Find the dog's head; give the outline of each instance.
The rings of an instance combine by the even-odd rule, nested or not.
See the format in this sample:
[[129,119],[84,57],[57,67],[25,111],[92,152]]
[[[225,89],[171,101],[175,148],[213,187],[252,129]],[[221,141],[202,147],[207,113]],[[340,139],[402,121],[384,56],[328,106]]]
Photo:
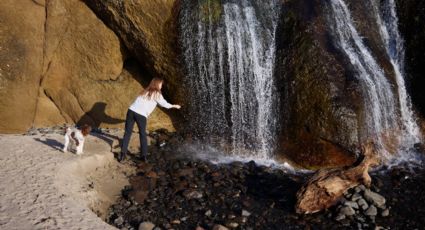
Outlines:
[[92,127],[86,124],[81,127],[81,133],[84,135],[82,136],[87,136],[91,131]]

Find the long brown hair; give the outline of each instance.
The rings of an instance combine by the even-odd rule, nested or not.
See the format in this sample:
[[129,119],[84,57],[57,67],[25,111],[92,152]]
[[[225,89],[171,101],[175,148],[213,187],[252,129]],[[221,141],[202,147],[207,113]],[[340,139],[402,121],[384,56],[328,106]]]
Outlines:
[[151,81],[147,88],[145,88],[142,92],[141,90],[141,95],[151,99],[155,98],[156,100],[161,94],[161,83],[163,83],[163,79],[158,77],[154,77]]

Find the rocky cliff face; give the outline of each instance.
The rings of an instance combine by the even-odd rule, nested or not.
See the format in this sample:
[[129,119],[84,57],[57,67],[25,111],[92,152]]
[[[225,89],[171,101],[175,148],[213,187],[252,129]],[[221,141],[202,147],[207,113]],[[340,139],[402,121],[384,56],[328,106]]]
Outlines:
[[399,18],[399,27],[405,41],[406,55],[406,69],[407,79],[413,104],[414,104],[423,118],[425,115],[425,94],[422,92],[425,85],[425,48],[424,44],[425,38],[425,1],[407,0],[397,0],[397,6]]
[[19,132],[24,130],[30,126],[33,120],[34,116],[38,92],[38,87],[42,73],[43,60],[44,30],[45,9],[36,2],[28,1],[19,1],[8,0],[0,2],[0,14],[0,81],[0,132]]
[[358,143],[357,129],[358,119],[356,111],[363,109],[359,99],[360,94],[353,79],[346,77],[347,73],[346,64],[338,55],[329,38],[329,32],[325,26],[324,8],[319,1],[287,1],[284,5],[277,41],[278,49],[276,75],[280,77],[280,83],[282,95],[282,112],[283,128],[281,142],[282,152],[292,160],[299,164],[309,167],[343,165],[351,163],[352,154],[345,150],[355,150]]
[[131,54],[135,56],[144,66],[147,71],[154,76],[161,76],[167,80],[166,88],[174,93],[169,95],[178,101],[182,99],[177,95],[182,95],[179,85],[182,79],[182,70],[179,60],[179,49],[177,35],[177,19],[179,8],[179,0],[160,0],[138,1],[120,1],[114,0],[110,1],[96,0],[84,0],[87,4],[120,38]]
[[[22,132],[33,126],[47,126],[64,123],[86,123],[96,126],[121,127],[129,104],[148,82],[152,75],[132,57],[117,35],[102,22],[85,3],[77,0],[67,0],[31,1],[19,1],[1,2],[0,17],[2,22],[0,30],[3,47],[0,51],[1,80],[0,96],[2,105],[0,112],[0,132],[4,133],[13,132]],[[156,110],[149,122],[149,130],[163,127],[174,130],[170,117],[161,110]]]
[[[281,151],[292,160],[307,167],[343,165],[352,163],[352,159],[362,143],[372,138],[368,132],[370,123],[366,122],[367,118],[374,111],[368,111],[368,102],[366,98],[365,86],[352,62],[338,45],[332,28],[331,3],[312,0],[302,1],[285,1],[277,40],[278,44],[278,54],[276,76],[281,80],[282,104],[282,114],[283,126],[281,138]],[[345,0],[353,19],[355,29],[361,38],[366,50],[371,54],[382,72],[382,76],[390,83],[390,90],[396,99],[397,92],[396,76],[382,40],[376,13],[370,11],[374,8],[369,1],[362,2]],[[394,148],[393,133],[398,132],[396,125],[394,130],[381,130],[377,135],[387,136],[383,139],[383,144],[386,149]],[[397,107],[399,102],[394,102]]]

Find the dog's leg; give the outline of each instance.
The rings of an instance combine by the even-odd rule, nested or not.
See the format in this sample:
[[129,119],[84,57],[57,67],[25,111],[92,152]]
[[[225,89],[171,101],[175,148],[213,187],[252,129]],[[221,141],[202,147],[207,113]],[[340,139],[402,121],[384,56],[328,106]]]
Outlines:
[[79,155],[83,153],[84,139],[80,139],[78,142],[77,146],[76,150],[77,148],[77,155]]
[[62,149],[64,153],[65,151],[65,154],[68,150],[69,140],[70,142],[69,137],[66,133],[65,135],[64,138],[65,136],[65,141],[63,149]]

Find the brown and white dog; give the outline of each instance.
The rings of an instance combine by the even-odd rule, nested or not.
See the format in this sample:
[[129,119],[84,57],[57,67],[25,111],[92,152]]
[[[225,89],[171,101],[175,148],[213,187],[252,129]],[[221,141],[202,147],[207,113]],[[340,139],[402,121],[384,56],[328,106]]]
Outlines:
[[83,125],[80,129],[67,127],[66,130],[64,137],[65,137],[65,143],[63,148],[63,152],[67,152],[68,150],[68,146],[71,140],[76,147],[76,154],[80,155],[81,154],[83,153],[83,148],[85,140],[85,137],[90,133],[91,129],[92,128],[88,125]]

